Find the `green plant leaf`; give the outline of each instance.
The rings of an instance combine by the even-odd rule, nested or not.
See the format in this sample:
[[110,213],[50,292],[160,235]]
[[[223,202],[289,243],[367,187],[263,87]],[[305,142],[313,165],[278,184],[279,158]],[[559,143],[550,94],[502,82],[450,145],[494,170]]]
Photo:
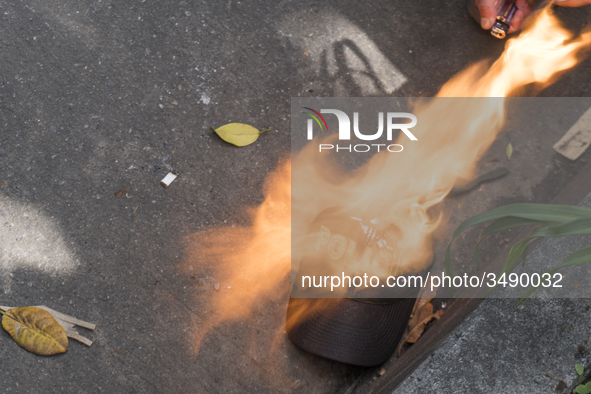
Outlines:
[[[525,258],[525,254],[529,245],[538,238],[529,237],[515,244],[511,249],[503,267],[499,275],[499,278],[503,273],[507,274],[511,272],[520,258]],[[493,286],[486,294],[487,297],[497,286]]]
[[506,150],[506,154],[508,159],[511,160],[511,157],[513,153],[513,147],[511,143],[510,142],[507,146]]
[[585,385],[580,385],[575,388],[574,391],[579,394],[590,394],[591,392],[591,382],[590,382]]
[[532,286],[528,289],[524,295],[519,301],[517,304],[518,305],[522,303],[526,299],[534,292],[539,288],[539,284],[538,286]]
[[[524,265],[528,248],[531,243],[540,238],[553,237],[560,237],[570,235],[591,235],[591,218],[580,218],[561,225],[549,226],[544,226],[532,232],[531,236],[513,246],[511,250],[501,273],[508,273],[513,270],[516,262],[520,255]],[[560,269],[568,266],[579,265],[591,262],[591,246],[580,249],[568,256],[561,265],[550,271],[548,273],[552,275]],[[539,286],[527,292],[527,296],[523,297],[520,302],[535,291]],[[521,253],[518,257],[517,253]]]
[[575,369],[578,374],[579,375],[583,375],[584,371],[584,366],[580,364],[576,364],[575,367]]
[[42,309],[33,307],[22,307],[8,310],[2,318],[2,326],[11,336],[15,342],[25,349],[38,355],[42,355],[47,356],[61,353],[65,353],[68,349],[68,339],[64,330],[51,315],[50,313]]
[[[468,228],[494,220],[505,219],[507,220],[498,224],[493,223],[489,233],[494,232],[496,227],[500,228],[514,224],[519,219],[527,220],[526,224],[539,224],[543,226],[557,225],[584,218],[591,218],[591,209],[588,209],[575,206],[564,205],[542,204],[518,203],[499,207],[472,217],[463,222],[455,231],[445,253],[444,267],[447,275],[452,275],[451,258],[451,246],[456,237]],[[571,228],[563,228],[558,231],[574,230]],[[526,252],[528,248],[523,248],[522,254]],[[506,219],[511,216],[516,219]]]
[[561,224],[558,224],[551,226],[544,227],[537,230],[532,233],[533,236],[550,237],[559,237],[571,235],[591,235],[591,217],[585,217],[577,219]]
[[584,381],[585,381],[586,377],[583,375],[579,375],[579,377],[577,379],[577,383],[580,384]]
[[482,241],[486,236],[496,233],[504,231],[510,229],[523,226],[532,225],[547,224],[548,222],[530,219],[511,216],[503,217],[498,219],[487,227],[486,229],[482,231],[479,237],[478,242]]
[[230,123],[215,129],[209,128],[225,141],[234,145],[241,147],[249,145],[255,142],[258,138],[260,134],[271,130],[269,129],[260,131],[254,127],[247,124],[239,123]]
[[[585,264],[591,262],[591,245],[586,247],[582,248],[568,256],[562,263],[561,265],[547,272],[551,276],[555,273],[561,268]],[[522,302],[534,292],[539,286],[533,287],[532,285],[518,303],[519,304]]]
[[571,266],[580,265],[591,262],[591,245],[586,247],[582,248],[568,256],[559,267],[555,268],[557,269],[566,267]]
[[587,217],[591,217],[591,209],[588,209],[574,206],[564,205],[519,203],[499,207],[472,217],[463,222],[456,230],[453,235],[453,239],[470,227],[490,221],[510,216],[543,222],[564,223],[577,219]]
[[520,258],[522,258],[528,247],[530,243],[536,239],[529,237],[524,240],[519,242],[512,247],[507,258],[504,266],[501,273],[510,273],[513,269]]
[[546,225],[549,223],[531,219],[518,218],[520,217],[506,216],[508,217],[503,217],[495,221],[482,231],[475,247],[475,260],[478,268],[480,263],[479,252],[479,245],[482,240],[487,236],[492,234],[497,233],[510,229],[523,226],[532,225]]

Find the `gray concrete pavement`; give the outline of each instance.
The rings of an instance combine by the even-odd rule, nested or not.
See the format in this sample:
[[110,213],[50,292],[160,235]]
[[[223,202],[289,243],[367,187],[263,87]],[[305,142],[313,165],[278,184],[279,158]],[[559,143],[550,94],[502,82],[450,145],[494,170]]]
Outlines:
[[[517,306],[517,302],[524,293],[523,288],[511,289],[513,299],[487,299],[446,339],[444,343],[407,378],[393,393],[490,393],[571,393],[576,384],[577,376],[574,366],[580,364],[586,367],[586,375],[591,361],[591,351],[589,345],[591,338],[591,304],[588,298],[560,298],[550,289],[541,289],[529,299]],[[543,272],[557,266],[562,259],[577,250],[589,244],[589,237],[570,237],[559,239],[549,239],[542,242],[531,251],[525,266]],[[560,270],[564,275],[561,286],[572,289],[575,282],[588,276],[588,266]],[[591,194],[581,202],[580,206],[591,208]]]
[[[249,321],[221,326],[207,337],[196,357],[188,334],[205,312],[216,279],[205,269],[193,278],[179,272],[187,247],[187,235],[224,223],[247,224],[244,207],[261,203],[264,177],[289,153],[289,99],[293,96],[371,95],[432,96],[444,81],[473,61],[497,55],[504,45],[480,30],[468,17],[463,1],[350,1],[177,1],[0,1],[0,165],[1,303],[15,306],[42,304],[97,324],[95,333],[84,333],[96,342],[90,349],[74,342],[67,354],[52,358],[39,358],[17,347],[4,332],[0,348],[2,389],[9,392],[66,393],[344,392],[364,371],[306,355],[280,336],[277,352],[269,357],[267,347],[285,317],[284,303],[270,302]],[[248,148],[238,149],[221,142],[208,128],[233,121],[274,129]],[[587,96],[591,90],[591,62],[587,61],[543,94],[566,96]],[[181,177],[165,190],[158,183],[169,170],[181,171]],[[563,11],[566,18],[580,25],[581,13]],[[113,195],[130,182],[121,199]],[[254,353],[249,351],[253,342],[260,345]]]
[[557,299],[542,300],[533,298],[516,307],[516,300],[489,299],[484,301],[456,331],[410,376],[392,393],[422,393],[571,393],[577,378],[575,364],[588,365],[590,360],[589,341],[590,336],[589,325],[589,300]]

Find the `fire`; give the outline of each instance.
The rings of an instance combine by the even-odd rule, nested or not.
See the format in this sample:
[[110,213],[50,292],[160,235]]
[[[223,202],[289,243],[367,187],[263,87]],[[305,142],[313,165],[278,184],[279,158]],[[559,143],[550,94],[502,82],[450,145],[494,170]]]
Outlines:
[[[379,220],[378,225],[383,229],[394,222],[403,235],[396,245],[400,253],[394,261],[396,274],[421,271],[432,262],[432,234],[442,219],[429,217],[428,210],[443,200],[453,186],[471,178],[481,156],[494,141],[504,122],[504,97],[516,94],[519,89],[532,84],[541,88],[553,82],[559,74],[576,65],[583,50],[591,44],[591,32],[586,32],[577,37],[562,27],[547,7],[542,10],[527,30],[507,42],[505,51],[492,65],[481,62],[458,74],[443,86],[437,97],[457,98],[416,104],[413,112],[421,120],[413,130],[419,140],[406,155],[379,153],[352,175],[344,175],[337,181],[328,182],[324,174],[326,164],[313,161],[309,148],[293,159],[297,173],[292,174],[290,162],[281,165],[266,181],[264,203],[252,212],[252,226],[247,228],[223,228],[193,235],[196,247],[189,254],[185,269],[215,261],[217,274],[225,277],[221,289],[209,301],[218,312],[197,335],[196,348],[211,327],[221,322],[248,318],[260,300],[273,298],[284,305],[289,293],[292,224],[295,233],[302,233],[319,213],[330,207],[341,206]],[[304,178],[314,187],[291,190],[291,175]],[[388,275],[393,271],[391,267],[372,267],[374,275]],[[464,117],[455,116],[460,103]],[[474,98],[501,97],[496,100]],[[368,271],[368,267],[358,267],[360,271]],[[292,211],[297,222],[291,223]]]
[[459,74],[444,85],[437,96],[442,97],[507,97],[520,88],[533,83],[537,84],[539,88],[546,87],[557,79],[560,73],[573,67],[579,62],[581,50],[587,47],[591,39],[591,32],[588,31],[576,37],[561,25],[549,8],[545,8],[539,14],[530,27],[517,37],[509,40],[501,57],[486,71],[486,64],[480,63]]
[[266,198],[258,208],[252,211],[253,226],[249,227],[227,227],[195,234],[192,238],[193,247],[189,252],[187,270],[191,270],[193,262],[216,264],[216,277],[223,277],[223,285],[212,301],[214,307],[219,313],[206,322],[207,329],[196,334],[196,340],[199,344],[207,330],[224,320],[232,320],[249,317],[252,307],[263,294],[269,297],[276,295],[280,299],[289,292],[285,280],[290,270],[291,194],[291,169],[290,162],[286,162],[273,172],[266,180],[265,189]]

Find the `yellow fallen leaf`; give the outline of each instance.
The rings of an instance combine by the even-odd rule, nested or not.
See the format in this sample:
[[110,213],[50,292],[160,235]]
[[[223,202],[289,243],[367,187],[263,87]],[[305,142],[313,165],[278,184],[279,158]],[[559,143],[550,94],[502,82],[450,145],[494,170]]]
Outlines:
[[513,152],[513,148],[511,143],[510,142],[507,146],[506,150],[506,154],[509,160],[511,160],[511,157]]
[[[47,311],[65,331],[68,338],[74,339],[88,346],[91,346],[93,342],[87,338],[80,335],[76,330],[76,326],[85,328],[93,331],[96,327],[95,324],[83,321],[74,317],[59,312],[45,306],[34,306],[37,308]],[[0,313],[5,312],[11,309],[16,309],[12,307],[0,305]]]
[[31,307],[22,307],[8,310],[2,318],[2,326],[21,347],[38,355],[42,355],[47,356],[61,353],[65,353],[68,349],[68,339],[65,331],[48,312],[39,308]]
[[225,141],[232,144],[240,147],[249,145],[255,142],[258,138],[260,134],[271,130],[269,129],[260,131],[254,127],[243,123],[230,123],[216,129],[212,128],[210,129]]

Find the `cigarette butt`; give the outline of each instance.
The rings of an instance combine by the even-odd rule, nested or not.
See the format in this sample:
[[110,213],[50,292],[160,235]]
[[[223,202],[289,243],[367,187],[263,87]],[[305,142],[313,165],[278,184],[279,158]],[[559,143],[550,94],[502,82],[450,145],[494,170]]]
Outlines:
[[166,188],[176,179],[177,175],[172,173],[173,172],[169,172],[161,181],[161,184]]

